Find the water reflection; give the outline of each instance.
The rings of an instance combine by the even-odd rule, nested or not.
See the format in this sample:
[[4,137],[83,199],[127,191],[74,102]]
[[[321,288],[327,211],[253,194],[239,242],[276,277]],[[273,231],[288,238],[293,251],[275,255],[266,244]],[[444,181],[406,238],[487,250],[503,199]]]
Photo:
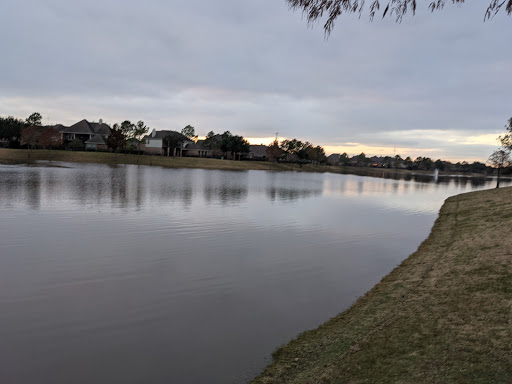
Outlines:
[[15,205],[26,205],[35,210],[51,206],[61,209],[81,209],[89,207],[106,205],[126,209],[132,207],[138,209],[147,204],[157,204],[163,206],[179,204],[180,209],[188,210],[192,204],[218,204],[222,205],[239,204],[250,198],[264,197],[272,201],[293,201],[325,195],[366,196],[377,194],[381,196],[402,196],[411,193],[411,186],[415,192],[431,192],[452,190],[456,192],[492,187],[495,179],[439,176],[436,183],[430,175],[401,174],[375,171],[367,173],[382,177],[382,180],[348,175],[328,175],[289,173],[207,171],[203,170],[165,169],[130,165],[116,166],[61,164],[61,167],[0,166],[0,207],[9,207]]
[[476,177],[456,175],[438,175],[436,178],[434,172],[431,174],[417,174],[411,173],[391,172],[374,169],[370,169],[366,170],[360,168],[355,170],[354,174],[357,174],[361,176],[365,176],[376,177],[385,179],[400,180],[424,183],[428,183],[449,184],[455,181],[455,183],[464,185],[470,182],[473,187],[482,187],[490,182],[494,181],[494,178],[485,176],[480,176]]
[[411,178],[374,178],[350,175],[252,171],[234,172],[77,164],[57,164],[61,167],[0,166],[0,365],[0,383],[68,382],[89,383],[100,377],[112,384],[167,382],[186,383],[240,383],[248,380],[264,366],[274,348],[342,311],[408,255],[425,239],[444,199],[453,194],[493,186],[493,180],[475,183],[470,179],[455,178],[426,183]]
[[267,190],[267,195],[269,199],[273,201],[277,200],[288,201],[293,201],[298,199],[307,198],[313,196],[317,196],[322,194],[322,189],[303,189],[283,188],[269,187]]

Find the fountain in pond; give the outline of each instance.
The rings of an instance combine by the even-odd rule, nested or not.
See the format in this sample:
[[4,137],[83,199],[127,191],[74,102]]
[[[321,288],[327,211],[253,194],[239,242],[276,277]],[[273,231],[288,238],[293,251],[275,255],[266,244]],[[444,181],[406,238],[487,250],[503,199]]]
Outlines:
[[438,183],[436,182],[438,182],[438,178],[439,170],[437,167],[434,171],[434,182]]

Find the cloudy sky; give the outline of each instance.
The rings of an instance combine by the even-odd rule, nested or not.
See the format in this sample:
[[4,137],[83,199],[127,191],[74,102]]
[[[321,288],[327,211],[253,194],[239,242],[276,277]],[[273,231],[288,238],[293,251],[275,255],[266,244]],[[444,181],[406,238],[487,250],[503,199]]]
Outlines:
[[290,11],[285,0],[59,0],[3,0],[0,15],[0,114],[26,118],[34,110],[43,114],[43,124],[71,124],[83,118],[93,121],[101,119],[111,124],[127,119],[134,121],[143,120],[152,128],[179,130],[188,124],[194,125],[199,135],[227,130],[248,137],[252,143],[267,143],[278,133],[279,138],[297,138],[324,146],[327,153],[410,155],[456,160],[484,161],[497,146],[496,138],[512,113],[512,52],[511,45],[512,19],[503,12],[490,21],[482,22],[488,1],[469,1],[464,6],[447,5],[443,11],[430,15],[423,1],[415,17],[408,15],[400,25],[390,18],[368,21],[367,16],[347,15],[339,19],[331,36],[325,40],[321,23],[309,28],[301,13]]

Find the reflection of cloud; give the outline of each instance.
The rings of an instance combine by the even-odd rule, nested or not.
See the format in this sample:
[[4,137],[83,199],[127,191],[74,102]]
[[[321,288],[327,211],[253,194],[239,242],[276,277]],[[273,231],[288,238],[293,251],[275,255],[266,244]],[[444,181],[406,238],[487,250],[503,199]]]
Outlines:
[[0,167],[0,207],[9,208],[24,206],[34,209],[45,209],[85,211],[103,207],[140,210],[144,207],[153,207],[161,214],[189,212],[193,206],[226,205],[236,205],[257,200],[289,202],[321,196],[347,198],[368,198],[376,204],[405,204],[397,201],[407,194],[407,206],[423,205],[412,197],[415,190],[444,194],[446,189],[455,188],[455,193],[467,188],[490,186],[495,181],[473,178],[439,176],[437,183],[433,183],[433,175],[423,175],[383,173],[377,169],[367,169],[367,175],[374,178],[351,175],[281,172],[242,172],[170,169],[130,165],[116,166],[82,164],[73,168],[33,167],[24,166]]

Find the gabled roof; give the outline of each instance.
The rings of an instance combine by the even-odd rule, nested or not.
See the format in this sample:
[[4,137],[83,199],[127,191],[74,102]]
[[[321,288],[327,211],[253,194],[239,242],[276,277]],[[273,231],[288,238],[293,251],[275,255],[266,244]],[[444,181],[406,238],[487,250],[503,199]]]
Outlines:
[[144,137],[144,140],[151,139],[158,139],[162,140],[163,139],[167,136],[172,136],[177,138],[180,140],[192,142],[189,138],[178,132],[169,130],[164,130],[158,131],[154,130],[152,133]]
[[111,127],[104,123],[89,123],[90,126],[94,133],[102,135],[109,135],[111,132]]
[[61,132],[66,129],[69,128],[61,124],[57,124],[53,127],[55,128],[60,132]]
[[84,119],[66,129],[62,130],[63,133],[88,134],[94,134],[94,133],[90,126],[88,122]]
[[97,134],[90,139],[85,142],[85,144],[105,144],[105,146],[107,142],[104,136],[105,135]]
[[211,149],[204,146],[204,140],[199,140],[195,143],[190,143],[186,145],[186,149],[195,150],[204,150],[206,151]]
[[249,151],[253,156],[258,157],[266,157],[267,155],[267,148],[269,148],[265,145],[250,145],[250,147]]
[[61,132],[64,133],[87,134],[97,134],[108,135],[112,129],[106,124],[102,123],[90,123],[85,119],[78,122],[67,128],[62,129]]

